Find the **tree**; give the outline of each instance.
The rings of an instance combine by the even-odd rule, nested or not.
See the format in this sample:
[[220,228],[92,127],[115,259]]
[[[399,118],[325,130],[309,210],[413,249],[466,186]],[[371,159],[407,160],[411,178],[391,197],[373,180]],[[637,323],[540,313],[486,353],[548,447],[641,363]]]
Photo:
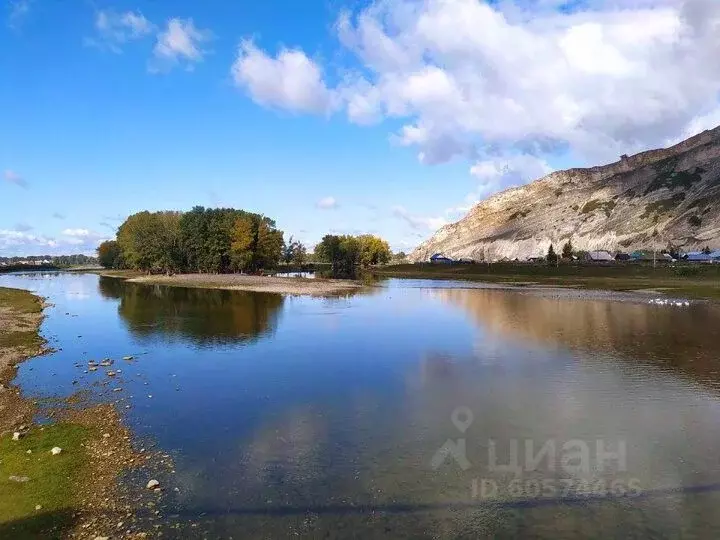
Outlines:
[[145,211],[129,216],[126,220],[118,229],[117,240],[123,260],[129,267],[149,272],[163,272],[170,273],[181,269],[182,265],[180,242],[180,224],[181,214],[177,212],[156,212],[152,213]]
[[253,221],[250,216],[242,216],[237,219],[234,225],[230,252],[231,266],[234,271],[244,271],[249,269],[252,263],[255,240],[255,229]]
[[348,235],[339,236],[335,235],[325,235],[315,249],[315,256],[319,261],[331,263],[333,274],[348,276],[354,274],[357,266],[365,267],[388,262],[391,256],[391,252],[387,242],[378,237],[371,235],[363,235],[356,237]]
[[262,217],[257,226],[257,237],[253,263],[256,269],[275,267],[280,260],[282,255],[282,250],[284,242],[283,237],[283,233],[275,228],[275,222],[267,217]]
[[362,235],[356,238],[359,243],[360,255],[360,264],[364,267],[374,265],[387,263],[390,259],[392,255],[390,248],[387,242],[380,238],[372,235]]
[[547,255],[547,262],[550,264],[555,264],[557,261],[557,255],[552,244],[550,244]]
[[702,253],[708,255],[712,252],[709,246],[706,246],[702,251]]
[[117,241],[112,240],[108,241],[105,241],[100,244],[97,249],[98,259],[99,264],[105,268],[112,268],[114,269],[121,268],[122,264],[121,259],[121,251]]
[[296,240],[291,236],[287,243],[283,245],[282,255],[282,259],[285,264],[291,264],[301,265],[304,263],[306,256],[306,248],[302,243]]
[[566,259],[571,259],[573,255],[573,247],[570,239],[564,244],[562,252],[562,257]]

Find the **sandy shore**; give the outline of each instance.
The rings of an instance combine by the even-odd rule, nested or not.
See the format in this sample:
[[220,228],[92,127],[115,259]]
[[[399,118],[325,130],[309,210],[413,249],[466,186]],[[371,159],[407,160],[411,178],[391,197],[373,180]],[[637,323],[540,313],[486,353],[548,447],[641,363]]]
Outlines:
[[[253,276],[237,274],[182,274],[172,276],[156,275],[132,277],[127,280],[130,282],[174,286],[248,291],[295,295],[330,296],[350,293],[364,287],[360,282],[350,280],[316,279],[263,276]],[[117,275],[107,274],[112,277],[123,277]]]

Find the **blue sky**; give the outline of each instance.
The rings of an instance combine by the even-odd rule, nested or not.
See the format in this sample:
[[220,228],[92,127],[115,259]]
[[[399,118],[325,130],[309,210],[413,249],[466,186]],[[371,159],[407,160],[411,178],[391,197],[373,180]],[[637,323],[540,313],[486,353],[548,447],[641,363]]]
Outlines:
[[[618,154],[660,145],[717,122],[717,73],[706,73],[690,92],[685,86],[694,64],[672,66],[671,81],[665,72],[655,88],[628,72],[629,63],[655,69],[674,51],[662,45],[688,23],[679,2],[631,0],[622,6],[547,0],[487,3],[480,0],[390,0],[377,3],[333,1],[199,2],[3,0],[0,56],[0,255],[89,252],[129,214],[144,209],[189,209],[194,205],[238,207],[275,217],[280,228],[311,245],[328,232],[349,233],[372,232],[387,238],[395,249],[409,250],[443,224],[457,219],[473,203],[502,188],[523,183],[560,167],[613,160]],[[617,10],[650,26],[645,36],[629,44]],[[482,39],[447,31],[446,20],[471,20]],[[652,114],[637,105],[637,92],[659,91]],[[694,46],[711,55],[717,42],[698,33]],[[624,96],[608,106],[601,87],[617,90]],[[538,64],[559,77],[551,85],[532,67]],[[529,67],[522,77],[501,77],[505,69],[515,74],[525,60]],[[685,91],[685,105],[672,97]]]

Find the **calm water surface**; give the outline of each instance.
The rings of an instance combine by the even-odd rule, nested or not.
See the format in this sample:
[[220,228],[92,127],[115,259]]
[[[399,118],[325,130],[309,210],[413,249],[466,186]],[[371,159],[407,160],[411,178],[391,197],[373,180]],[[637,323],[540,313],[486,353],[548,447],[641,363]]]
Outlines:
[[[91,275],[0,275],[0,285],[32,289],[52,301],[42,332],[59,352],[23,363],[16,381],[27,395],[66,397],[87,388],[94,400],[116,401],[139,441],[151,440],[174,458],[172,514],[182,523],[197,522],[200,528],[184,530],[181,536],[286,538],[406,537],[421,538],[535,537],[540,538],[717,538],[720,532],[720,309],[707,303],[684,308],[652,306],[622,297],[597,300],[466,287],[456,283],[391,280],[355,296],[326,299],[137,285]],[[122,374],[110,382],[103,372],[83,374],[88,360],[113,357]]]

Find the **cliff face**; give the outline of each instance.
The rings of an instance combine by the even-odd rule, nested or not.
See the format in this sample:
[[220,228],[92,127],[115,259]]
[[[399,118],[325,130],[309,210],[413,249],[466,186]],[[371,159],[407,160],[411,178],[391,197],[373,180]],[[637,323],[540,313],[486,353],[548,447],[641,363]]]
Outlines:
[[568,239],[577,250],[631,251],[637,249],[665,248],[670,244],[689,250],[720,246],[720,127],[699,134],[670,148],[643,152],[606,166],[558,171],[524,186],[503,191],[478,204],[461,220],[442,228],[413,252],[409,258],[416,261],[426,260],[435,252],[454,258],[468,257],[477,260],[522,259],[545,255],[551,242],[558,252]]

